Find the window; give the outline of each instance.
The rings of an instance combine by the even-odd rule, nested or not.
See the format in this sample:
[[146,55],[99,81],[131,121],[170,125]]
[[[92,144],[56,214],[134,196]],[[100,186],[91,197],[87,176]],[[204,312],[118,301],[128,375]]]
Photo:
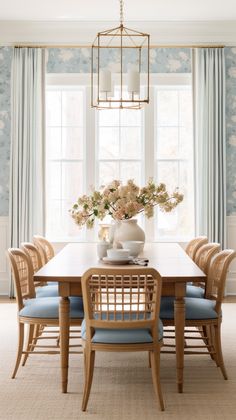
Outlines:
[[46,231],[48,237],[57,239],[64,237],[79,236],[81,240],[83,236],[82,230],[80,233],[71,219],[68,215],[68,211],[77,196],[83,194],[84,190],[84,167],[85,163],[84,156],[84,137],[85,133],[84,122],[85,103],[84,98],[84,89],[76,87],[71,88],[61,86],[59,87],[48,87],[46,97],[46,202]]
[[132,110],[102,110],[97,113],[97,141],[98,146],[97,150],[98,158],[98,185],[104,185],[114,179],[120,179],[124,182],[132,178],[140,185],[143,177],[142,171],[143,165],[143,134],[142,130],[143,126],[142,115],[142,110],[136,110],[136,112]]
[[90,97],[89,82],[85,76],[66,75],[59,81],[60,76],[50,77],[46,94],[47,115],[46,154],[46,183],[47,189],[46,222],[47,236],[52,240],[96,240],[97,236],[96,229],[89,231],[77,227],[71,218],[68,211],[79,195],[89,193],[91,186],[99,187],[114,179],[120,179],[124,182],[131,178],[140,185],[144,185],[151,176],[157,182],[165,182],[170,192],[177,186],[184,192],[184,202],[172,212],[168,214],[155,210],[155,217],[149,220],[138,218],[145,229],[147,240],[174,240],[185,241],[194,235],[194,206],[192,116],[192,100],[191,85],[188,76],[170,77],[163,74],[151,88],[151,104],[140,110],[95,110],[90,108]]
[[192,107],[192,94],[190,86],[160,86],[155,88],[155,116],[154,120],[155,128],[155,140],[156,160],[155,165],[157,182],[165,182],[171,192],[177,185],[184,194],[184,202],[171,213],[164,213],[157,210],[156,222],[156,226],[155,230],[157,238],[168,239],[177,237],[181,238],[185,238],[189,236],[194,236],[194,201],[193,172]]

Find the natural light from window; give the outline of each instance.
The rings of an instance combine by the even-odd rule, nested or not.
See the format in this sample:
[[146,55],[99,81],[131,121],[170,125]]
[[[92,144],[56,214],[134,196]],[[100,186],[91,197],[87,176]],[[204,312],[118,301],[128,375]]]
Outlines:
[[165,182],[170,193],[177,185],[184,194],[184,201],[172,212],[168,214],[160,212],[156,209],[154,218],[147,221],[139,217],[139,222],[146,231],[147,240],[168,241],[184,241],[194,236],[194,193],[193,170],[192,98],[192,91],[189,82],[185,84],[156,84],[151,89],[151,103],[142,110],[105,110],[95,111],[90,108],[89,89],[85,84],[72,85],[64,83],[48,85],[46,93],[46,235],[53,241],[76,241],[97,240],[97,228],[92,233],[75,225],[68,210],[81,194],[90,193],[92,187],[97,188],[115,179],[120,179],[124,182],[133,178],[138,185],[143,186],[151,175],[156,182]]

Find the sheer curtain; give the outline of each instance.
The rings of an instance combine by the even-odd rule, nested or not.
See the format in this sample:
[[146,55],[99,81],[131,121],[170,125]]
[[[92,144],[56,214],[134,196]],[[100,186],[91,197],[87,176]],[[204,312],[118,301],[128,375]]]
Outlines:
[[220,243],[224,248],[226,245],[226,184],[225,117],[225,71],[224,48],[199,48],[193,50],[193,85],[194,107],[195,161],[196,221],[196,235],[207,235],[210,241],[215,241]]
[[[44,127],[45,82],[45,50],[38,48],[14,48],[12,66],[12,110],[11,143],[10,182],[10,207],[9,211],[10,221],[10,241],[12,247],[19,247],[22,241],[31,241],[34,233],[44,234],[45,213],[44,206],[45,202],[44,173],[44,149],[45,131]],[[10,289],[10,296],[14,295],[13,285],[11,282]]]

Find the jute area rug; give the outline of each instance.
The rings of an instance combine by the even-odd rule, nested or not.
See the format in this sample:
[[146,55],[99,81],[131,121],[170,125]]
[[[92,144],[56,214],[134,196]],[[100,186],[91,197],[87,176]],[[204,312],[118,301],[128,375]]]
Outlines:
[[165,413],[160,412],[155,397],[152,384],[151,371],[148,367],[147,355],[143,353],[118,354],[114,353],[98,353],[96,358],[93,384],[87,412],[83,414],[80,409],[81,405],[83,384],[83,363],[81,355],[70,355],[70,361],[68,394],[61,394],[61,388],[59,356],[41,355],[34,355],[29,358],[25,367],[20,367],[15,380],[10,379],[15,360],[17,340],[16,315],[16,305],[11,303],[0,303],[0,420],[12,419],[17,420],[71,420],[75,419],[88,420],[129,420],[178,419],[185,420],[196,419],[211,420],[236,419],[236,330],[235,326],[236,312],[236,304],[226,303],[223,307],[223,346],[225,361],[229,376],[229,380],[225,382],[219,370],[208,356],[186,356],[184,375],[185,381],[183,394],[178,394],[176,390],[175,375],[175,355],[161,355],[161,379],[166,409]]

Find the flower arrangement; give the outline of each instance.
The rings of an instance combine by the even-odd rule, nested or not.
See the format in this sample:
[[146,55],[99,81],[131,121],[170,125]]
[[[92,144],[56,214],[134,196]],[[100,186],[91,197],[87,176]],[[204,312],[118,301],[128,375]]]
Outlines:
[[150,179],[146,187],[141,188],[136,185],[133,180],[128,180],[125,186],[120,180],[114,180],[108,185],[102,188],[98,191],[93,191],[91,195],[84,195],[80,197],[70,210],[71,216],[79,226],[85,225],[89,228],[93,227],[95,219],[103,220],[105,216],[109,215],[115,220],[120,220],[129,219],[143,211],[147,219],[153,216],[154,208],[157,204],[162,211],[169,212],[173,210],[183,199],[183,194],[179,193],[177,188],[170,196],[166,189],[166,185],[162,183],[157,185]]

